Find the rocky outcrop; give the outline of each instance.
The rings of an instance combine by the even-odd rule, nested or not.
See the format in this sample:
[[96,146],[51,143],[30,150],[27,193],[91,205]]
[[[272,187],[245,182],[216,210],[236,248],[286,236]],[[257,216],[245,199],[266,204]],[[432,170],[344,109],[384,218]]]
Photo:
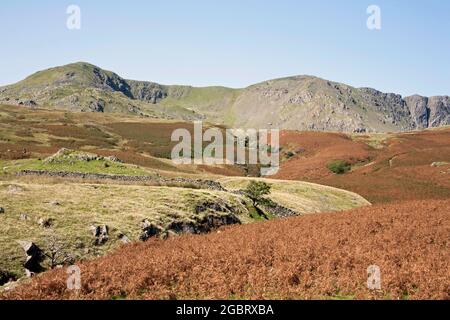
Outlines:
[[68,160],[87,161],[109,161],[113,162],[122,163],[121,160],[114,156],[105,157],[92,153],[76,151],[64,148],[61,148],[58,152],[44,160],[47,163],[58,163],[63,162]]
[[26,259],[23,265],[27,272],[29,276],[34,273],[43,271],[43,268],[40,264],[44,259],[44,255],[42,250],[34,243],[30,241],[18,241],[19,245],[21,246],[24,251],[26,255]]
[[411,117],[411,113],[410,110],[400,95],[392,93],[384,93],[371,88],[360,88],[359,90],[362,94],[366,103],[376,111],[384,116],[383,121],[389,122],[395,125],[401,125],[401,131],[411,130],[415,128],[415,123]]
[[405,99],[406,103],[410,110],[412,116],[416,124],[418,129],[431,128],[439,127],[446,125],[450,125],[450,97],[448,96],[423,97],[418,95],[407,97]]
[[107,225],[101,225],[97,226],[91,226],[90,228],[91,232],[95,239],[95,244],[97,245],[101,245],[105,243],[109,240],[109,229]]
[[132,98],[135,99],[140,100],[154,104],[155,104],[167,97],[167,93],[165,89],[160,85],[156,83],[128,80],[130,86],[130,90]]
[[262,205],[262,208],[264,212],[269,213],[275,217],[280,218],[285,218],[300,215],[297,212],[272,201],[271,200],[270,205]]
[[142,232],[139,238],[139,240],[144,241],[148,240],[149,238],[161,235],[163,233],[163,229],[156,225],[146,219],[142,221]]
[[217,229],[223,226],[237,224],[241,224],[240,220],[233,214],[217,215],[210,214],[203,217],[196,217],[195,220],[189,221],[173,221],[168,225],[167,230],[179,234],[198,234],[211,232],[212,230]]
[[93,100],[89,105],[89,109],[93,112],[99,112],[103,113],[105,109],[105,102],[102,100]]
[[0,286],[2,286],[12,281],[14,281],[16,280],[16,276],[10,272],[4,271],[0,269]]
[[406,97],[405,101],[410,111],[412,117],[415,122],[417,128],[420,129],[428,128],[429,124],[430,111],[428,107],[428,98],[417,95],[412,96]]
[[195,215],[189,219],[175,219],[168,223],[163,224],[152,222],[146,219],[142,221],[142,232],[139,238],[141,241],[145,241],[151,238],[156,237],[164,239],[170,234],[198,234],[207,233],[226,225],[241,224],[241,222],[237,216],[239,210],[224,201],[218,200],[220,201],[207,201],[197,204],[194,209]]
[[43,228],[48,228],[52,227],[53,223],[54,223],[54,219],[50,218],[38,218],[37,221],[38,225]]
[[19,216],[19,220],[22,221],[26,221],[30,220],[29,216],[25,213],[20,213]]
[[131,241],[125,234],[121,233],[119,233],[118,238],[122,243],[127,244],[131,242]]
[[429,123],[429,127],[439,127],[445,125],[450,125],[450,96],[437,96],[435,97],[430,97],[428,100],[428,107],[430,111]]

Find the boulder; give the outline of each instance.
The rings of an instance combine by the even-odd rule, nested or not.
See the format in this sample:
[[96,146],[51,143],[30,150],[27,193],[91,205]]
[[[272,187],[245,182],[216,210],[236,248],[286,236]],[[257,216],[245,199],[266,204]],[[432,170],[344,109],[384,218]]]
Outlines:
[[96,245],[100,245],[106,243],[109,239],[109,229],[107,225],[101,225],[97,226],[91,226],[90,228],[92,233],[95,238],[95,243]]
[[121,233],[118,235],[118,239],[123,243],[126,244],[131,242],[130,240],[125,234]]
[[99,101],[92,101],[89,105],[89,109],[93,112],[103,113],[105,108],[105,102],[101,100],[97,100]]
[[145,220],[142,221],[142,232],[139,238],[141,241],[145,241],[152,237],[153,237],[157,236],[161,234],[163,230],[158,226],[157,226],[145,219]]
[[27,221],[30,220],[29,216],[27,214],[23,213],[22,212],[19,216],[19,220],[23,221]]
[[23,265],[27,272],[27,275],[31,276],[33,273],[40,272],[43,270],[42,266],[39,264],[44,260],[44,255],[41,249],[34,243],[30,241],[18,241],[19,245],[21,246],[24,251],[26,255],[26,260]]
[[178,233],[195,234],[200,233],[198,226],[195,222],[185,221],[173,221],[168,225],[167,229],[173,232]]
[[44,228],[50,228],[53,224],[54,220],[51,218],[39,218],[37,221],[38,225]]
[[3,285],[8,283],[12,281],[15,281],[16,279],[15,275],[7,271],[1,270],[0,268],[0,286],[4,286]]
[[5,209],[2,207],[0,207],[0,214],[4,214],[5,213]]
[[26,99],[25,100],[21,100],[19,101],[19,105],[24,106],[33,107],[37,106],[37,104],[34,100]]
[[10,194],[16,194],[20,193],[24,191],[24,188],[18,185],[9,185],[7,189],[7,192]]
[[124,162],[115,156],[107,156],[109,157],[105,157],[104,159],[112,162],[122,163]]

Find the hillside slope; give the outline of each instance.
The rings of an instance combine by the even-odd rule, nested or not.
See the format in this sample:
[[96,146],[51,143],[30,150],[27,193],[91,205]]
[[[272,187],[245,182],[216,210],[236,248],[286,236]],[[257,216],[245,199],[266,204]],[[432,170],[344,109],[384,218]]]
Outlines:
[[[408,203],[361,208],[338,214],[311,215],[248,225],[230,227],[218,233],[128,245],[106,257],[81,263],[82,287],[77,293],[66,288],[67,273],[65,269],[55,270],[37,277],[27,284],[1,296],[6,299],[275,299],[357,299],[366,298],[389,299],[449,299],[449,281],[450,267],[448,260],[449,201],[417,201]],[[381,290],[368,290],[367,285],[368,277],[367,268],[372,265],[379,266],[381,273]]]
[[[319,132],[309,132],[283,131],[280,136],[280,143],[283,148],[283,154],[291,153],[291,157],[284,157],[280,169],[275,178],[308,181],[336,187],[352,191],[362,195],[372,203],[426,199],[450,199],[450,128],[440,128],[408,133],[359,135],[353,135]],[[337,159],[348,162],[351,166],[351,170],[347,173],[335,174],[326,166]]]
[[[95,257],[106,253],[123,243],[124,236],[127,241],[139,241],[147,230],[142,226],[144,222],[153,227],[151,236],[172,236],[185,233],[207,233],[223,225],[248,223],[285,216],[277,212],[264,209],[259,213],[246,197],[230,188],[225,184],[226,189],[216,187],[220,181],[193,179],[155,175],[143,168],[107,159],[90,153],[62,150],[55,155],[44,160],[22,160],[1,162],[4,169],[0,177],[0,201],[3,211],[0,215],[0,271],[7,272],[18,278],[23,275],[23,252],[17,241],[31,241],[46,251],[50,237],[55,237],[77,260]],[[356,194],[347,191],[319,185],[294,181],[264,180],[273,187],[272,201],[291,210],[289,214],[298,215],[344,210],[371,205],[368,201]],[[91,226],[106,226],[108,239],[98,244],[90,231]],[[231,181],[241,189],[245,189],[250,180],[243,178],[236,178]],[[16,174],[30,171],[41,174]],[[90,173],[91,178],[77,173]],[[111,180],[116,176],[123,179]]]
[[200,119],[236,127],[269,128],[349,132],[368,132],[407,131],[432,127],[437,127],[450,124],[450,100],[449,96],[429,97],[414,96],[403,98],[398,94],[384,93],[368,88],[358,88],[310,76],[299,76],[270,80],[241,89],[234,89],[222,87],[210,87],[198,88],[187,86],[169,86],[151,82],[127,80],[110,71],[106,71],[87,63],[80,62],[37,72],[24,80],[12,85],[0,88],[0,103],[6,104],[60,108],[75,111],[110,112],[129,113],[148,117],[191,120]]
[[0,89],[0,101],[6,104],[21,105],[32,107],[38,106],[62,109],[70,111],[127,113],[156,118],[193,120],[203,118],[192,111],[181,108],[166,108],[162,106],[155,107],[155,103],[166,97],[165,89],[157,83],[126,80],[112,72],[103,70],[93,65],[86,63],[75,63],[38,72],[15,84]]

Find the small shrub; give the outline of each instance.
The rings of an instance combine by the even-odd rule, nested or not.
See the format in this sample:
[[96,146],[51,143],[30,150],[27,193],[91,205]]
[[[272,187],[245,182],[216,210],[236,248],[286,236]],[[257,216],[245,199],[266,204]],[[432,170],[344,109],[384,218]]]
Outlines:
[[342,160],[336,160],[331,162],[330,162],[327,167],[332,172],[336,174],[344,174],[349,171],[351,170],[351,165],[348,161]]
[[286,158],[289,159],[295,156],[295,153],[291,151],[290,151],[286,154]]

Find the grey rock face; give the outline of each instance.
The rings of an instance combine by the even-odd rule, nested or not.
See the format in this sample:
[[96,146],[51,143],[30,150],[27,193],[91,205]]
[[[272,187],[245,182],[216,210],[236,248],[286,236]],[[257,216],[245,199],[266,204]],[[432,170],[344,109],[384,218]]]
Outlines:
[[167,93],[161,85],[155,83],[149,82],[142,82],[138,81],[128,80],[130,86],[131,94],[132,98],[135,99],[144,101],[149,102],[153,104],[157,103],[163,99],[167,97]]
[[402,130],[410,130],[416,127],[415,121],[411,117],[411,113],[406,103],[402,98],[402,96],[397,94],[391,93],[384,93],[374,89],[370,88],[361,88],[360,91],[363,95],[365,99],[373,108],[386,116],[386,120],[394,124],[399,124],[402,122],[406,123],[402,126]]
[[428,128],[429,122],[430,111],[428,107],[428,98],[417,95],[412,96],[406,97],[405,101],[410,110],[410,112],[416,124],[417,128],[421,129]]
[[428,98],[417,95],[406,97],[405,100],[407,105],[410,110],[412,116],[416,123],[418,129],[422,129],[427,128],[438,127],[446,125],[450,125],[450,96],[437,96]]
[[93,112],[98,112],[103,113],[105,108],[105,102],[101,100],[96,100],[98,101],[92,101],[89,106],[89,109]]
[[450,125],[450,96],[437,96],[429,98],[428,105],[429,110],[430,108],[430,116],[429,127],[437,127],[445,125]]

